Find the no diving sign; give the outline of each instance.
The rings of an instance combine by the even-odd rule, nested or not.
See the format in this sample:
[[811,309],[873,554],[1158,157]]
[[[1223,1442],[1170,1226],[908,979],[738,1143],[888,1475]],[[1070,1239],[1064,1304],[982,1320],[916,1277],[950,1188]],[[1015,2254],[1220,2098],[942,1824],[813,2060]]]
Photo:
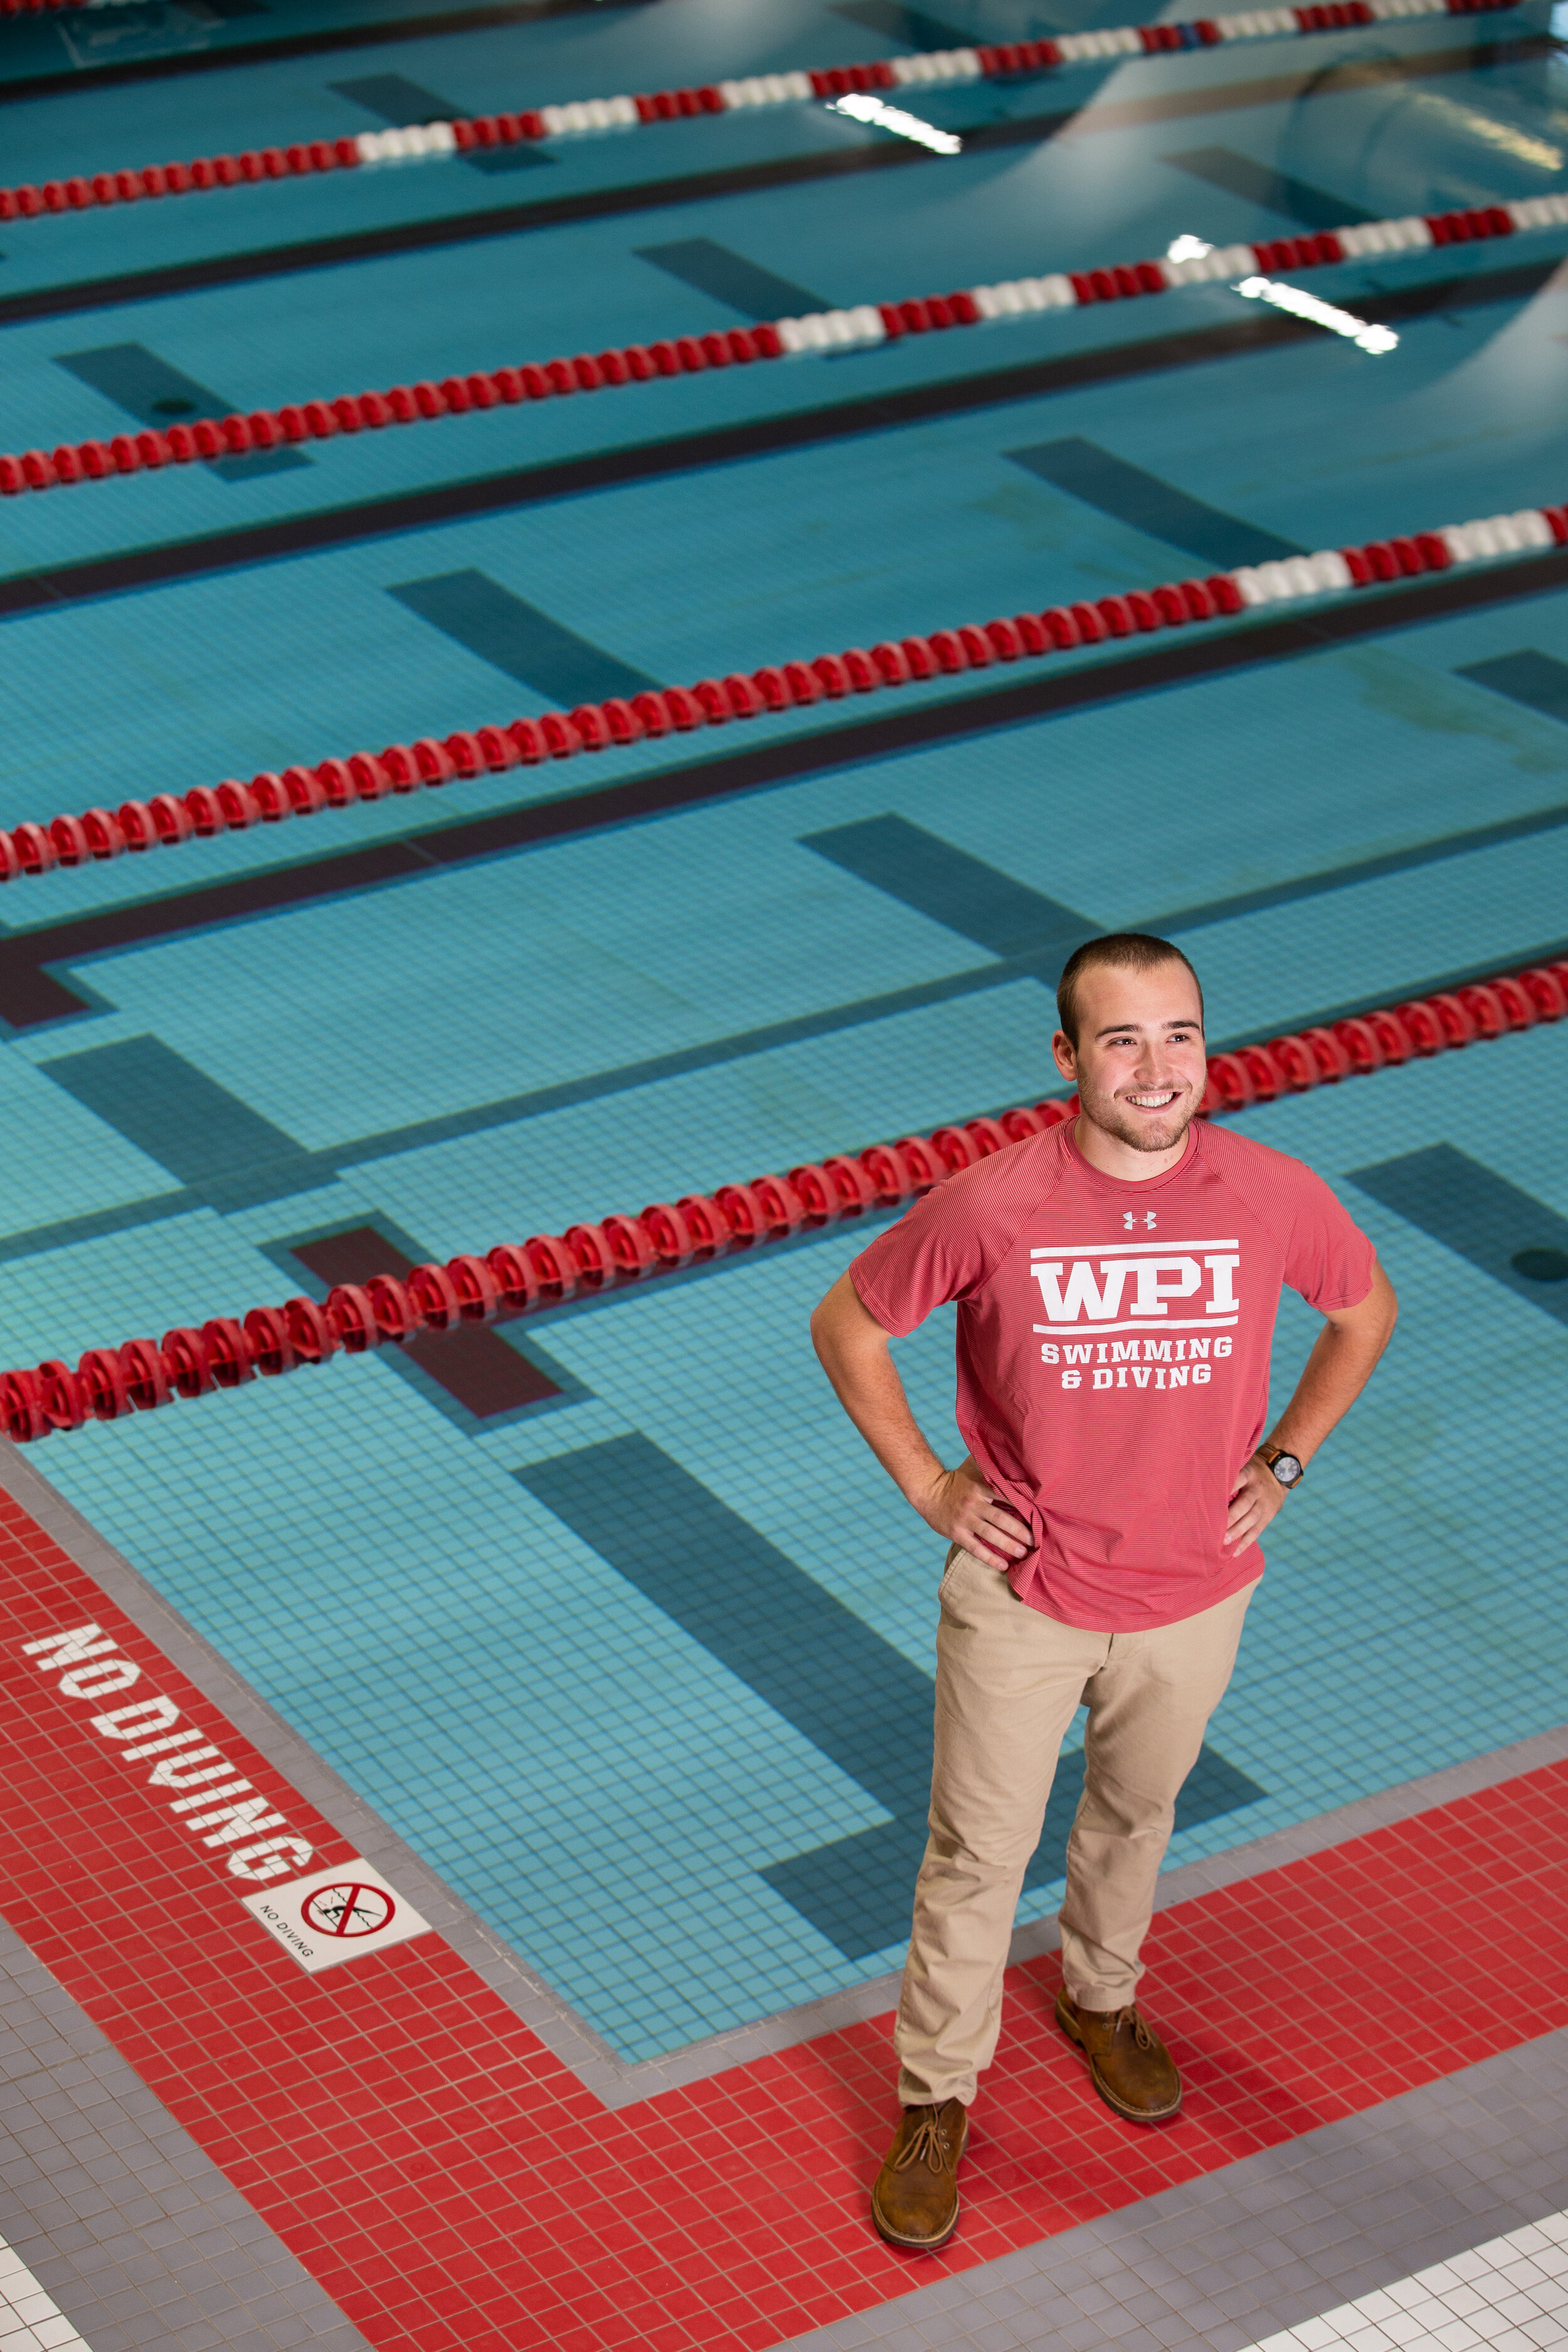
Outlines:
[[429,1925],[365,1861],[355,1859],[283,1886],[245,1897],[245,1907],[311,1973],[429,1931]]

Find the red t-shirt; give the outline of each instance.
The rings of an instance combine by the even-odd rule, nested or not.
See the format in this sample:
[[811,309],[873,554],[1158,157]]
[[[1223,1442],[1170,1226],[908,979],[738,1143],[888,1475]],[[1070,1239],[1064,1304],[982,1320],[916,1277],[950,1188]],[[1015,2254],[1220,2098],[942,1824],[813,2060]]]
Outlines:
[[1036,1549],[1008,1571],[1017,1596],[1044,1613],[1081,1628],[1121,1633],[1175,1622],[1211,1607],[1257,1578],[1264,1563],[1256,1544],[1239,1559],[1221,1549],[1229,1497],[1265,1427],[1271,1337],[1282,1283],[1322,1311],[1357,1304],[1371,1289],[1375,1253],[1326,1184],[1300,1161],[1224,1129],[1194,1121],[1184,1160],[1161,1178],[1123,1183],[1095,1170],[1077,1150],[1070,1121],[1004,1150],[942,1182],[868,1245],[848,1269],[858,1295],[885,1329],[902,1337],[943,1302],[957,1300],[957,1420],[980,1470],[1035,1532]]

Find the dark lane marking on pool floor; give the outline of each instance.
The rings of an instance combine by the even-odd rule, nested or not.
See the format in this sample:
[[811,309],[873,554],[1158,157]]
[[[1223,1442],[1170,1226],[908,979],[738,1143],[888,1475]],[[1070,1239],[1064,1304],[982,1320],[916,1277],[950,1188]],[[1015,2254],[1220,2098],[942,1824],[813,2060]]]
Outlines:
[[415,614],[482,660],[545,698],[569,709],[580,703],[629,697],[658,687],[660,682],[597,646],[475,568],[391,585],[385,592]]
[[[848,1958],[862,1958],[900,1939],[908,1931],[915,1874],[925,1844],[935,1687],[927,1674],[640,1432],[579,1449],[513,1472],[520,1484],[593,1551],[895,1819],[761,1868],[760,1875]],[[1206,1747],[1177,1804],[1178,1830],[1255,1801],[1266,1792]],[[1030,1887],[1058,1878],[1083,1776],[1081,1756],[1063,1758],[1041,1842],[1025,1874]]]
[[1454,673],[1552,719],[1568,725],[1568,663],[1533,649],[1526,649],[1458,667]]
[[[60,1056],[43,1066],[49,1079],[140,1151],[163,1168],[197,1201],[226,1213],[244,1207],[254,1198],[269,1199],[316,1188],[320,1181],[313,1160],[303,1146],[156,1036],[144,1034]],[[253,1178],[262,1185],[258,1195],[247,1189]]]
[[1058,949],[1063,959],[1100,928],[1092,921],[901,816],[890,814],[801,835],[800,845],[902,903],[998,956],[1047,955]]
[[635,248],[638,257],[752,320],[765,320],[827,310],[832,306],[822,297],[755,264],[711,239],[695,238]]
[[1010,461],[1101,513],[1175,547],[1214,571],[1257,564],[1304,552],[1300,545],[1217,509],[1084,437],[1071,436],[1005,452]]
[[[470,1433],[563,1401],[582,1402],[588,1393],[576,1382],[525,1352],[518,1333],[478,1325],[460,1325],[446,1332],[426,1332],[379,1351],[379,1360],[395,1373],[406,1374],[411,1365],[418,1376],[412,1384],[427,1395],[426,1381],[441,1391],[439,1401],[460,1409],[449,1416]],[[433,1254],[403,1247],[374,1225],[362,1223],[274,1244],[268,1253],[276,1259],[290,1258],[312,1278],[310,1288],[321,1300],[336,1285],[363,1285],[377,1274],[402,1280]]]
[[[397,73],[383,73],[331,82],[326,87],[391,127],[403,128],[454,120],[463,116],[467,110]],[[454,159],[466,167],[486,173],[510,172],[554,164],[556,157],[530,141],[510,146],[471,150]]]
[[1345,1172],[1348,1181],[1538,1309],[1568,1325],[1568,1219],[1458,1149],[1444,1143]]
[[[596,449],[571,457],[453,480],[232,530],[165,541],[0,577],[0,620],[407,532],[432,526],[777,454],[1149,374],[1323,340],[1318,326],[1268,310],[1220,325],[1029,362],[651,441]],[[1359,298],[1361,312],[1373,321],[1414,320],[1434,313],[1531,299],[1561,266],[1555,256],[1469,278],[1429,282],[1382,296]]]
[[[55,362],[145,426],[156,430],[193,418],[219,420],[235,412],[237,404],[216,394],[136,341],[55,354]],[[207,460],[207,471],[233,483],[312,465],[312,459],[296,448],[285,447]]]
[[897,41],[916,51],[941,51],[967,47],[975,39],[974,34],[953,26],[925,11],[900,4],[902,0],[834,0],[829,12],[883,38]]
[[1368,221],[1375,216],[1341,196],[1258,163],[1251,157],[1215,144],[1196,149],[1164,153],[1158,160],[1205,184],[1316,232]]
[[[453,822],[316,858],[0,935],[0,1021],[22,1030],[91,1010],[89,995],[58,974],[132,945],[269,914],[285,908],[412,878],[444,867],[775,786],[897,751],[1095,707],[1124,696],[1194,686],[1209,677],[1331,650],[1333,646],[1568,585],[1568,550],[1558,550],[1481,573],[1446,573],[1307,614],[1243,624],[1198,639],[1173,640],[1054,674],[1047,667],[1000,686],[848,721],[594,789]],[[1559,805],[1282,886],[1287,896],[1300,897],[1556,828],[1568,815]],[[1283,901],[1272,887],[1202,908],[1205,922]]]

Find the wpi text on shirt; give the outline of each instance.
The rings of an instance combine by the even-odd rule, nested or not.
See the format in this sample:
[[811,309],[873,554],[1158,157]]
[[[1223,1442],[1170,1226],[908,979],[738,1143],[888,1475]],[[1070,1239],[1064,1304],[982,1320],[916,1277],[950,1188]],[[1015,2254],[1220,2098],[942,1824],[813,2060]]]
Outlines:
[[1047,1320],[1033,1327],[1045,1335],[1040,1354],[1046,1364],[1066,1363],[1060,1381],[1064,1390],[1082,1386],[1082,1367],[1093,1366],[1092,1387],[1147,1388],[1152,1374],[1157,1388],[1207,1384],[1213,1376],[1209,1360],[1228,1358],[1235,1345],[1229,1334],[1240,1318],[1236,1280],[1240,1263],[1238,1243],[1232,1239],[1032,1248],[1030,1273],[1039,1286]]

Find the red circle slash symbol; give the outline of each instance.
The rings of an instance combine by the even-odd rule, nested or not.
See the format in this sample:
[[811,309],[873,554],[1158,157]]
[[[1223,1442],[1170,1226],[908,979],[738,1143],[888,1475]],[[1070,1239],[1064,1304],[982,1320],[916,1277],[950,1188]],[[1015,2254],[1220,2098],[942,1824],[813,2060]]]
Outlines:
[[340,1937],[368,1936],[386,1927],[394,1917],[395,1906],[393,1897],[382,1888],[344,1882],[317,1888],[303,1903],[301,1916],[304,1924],[317,1933]]

